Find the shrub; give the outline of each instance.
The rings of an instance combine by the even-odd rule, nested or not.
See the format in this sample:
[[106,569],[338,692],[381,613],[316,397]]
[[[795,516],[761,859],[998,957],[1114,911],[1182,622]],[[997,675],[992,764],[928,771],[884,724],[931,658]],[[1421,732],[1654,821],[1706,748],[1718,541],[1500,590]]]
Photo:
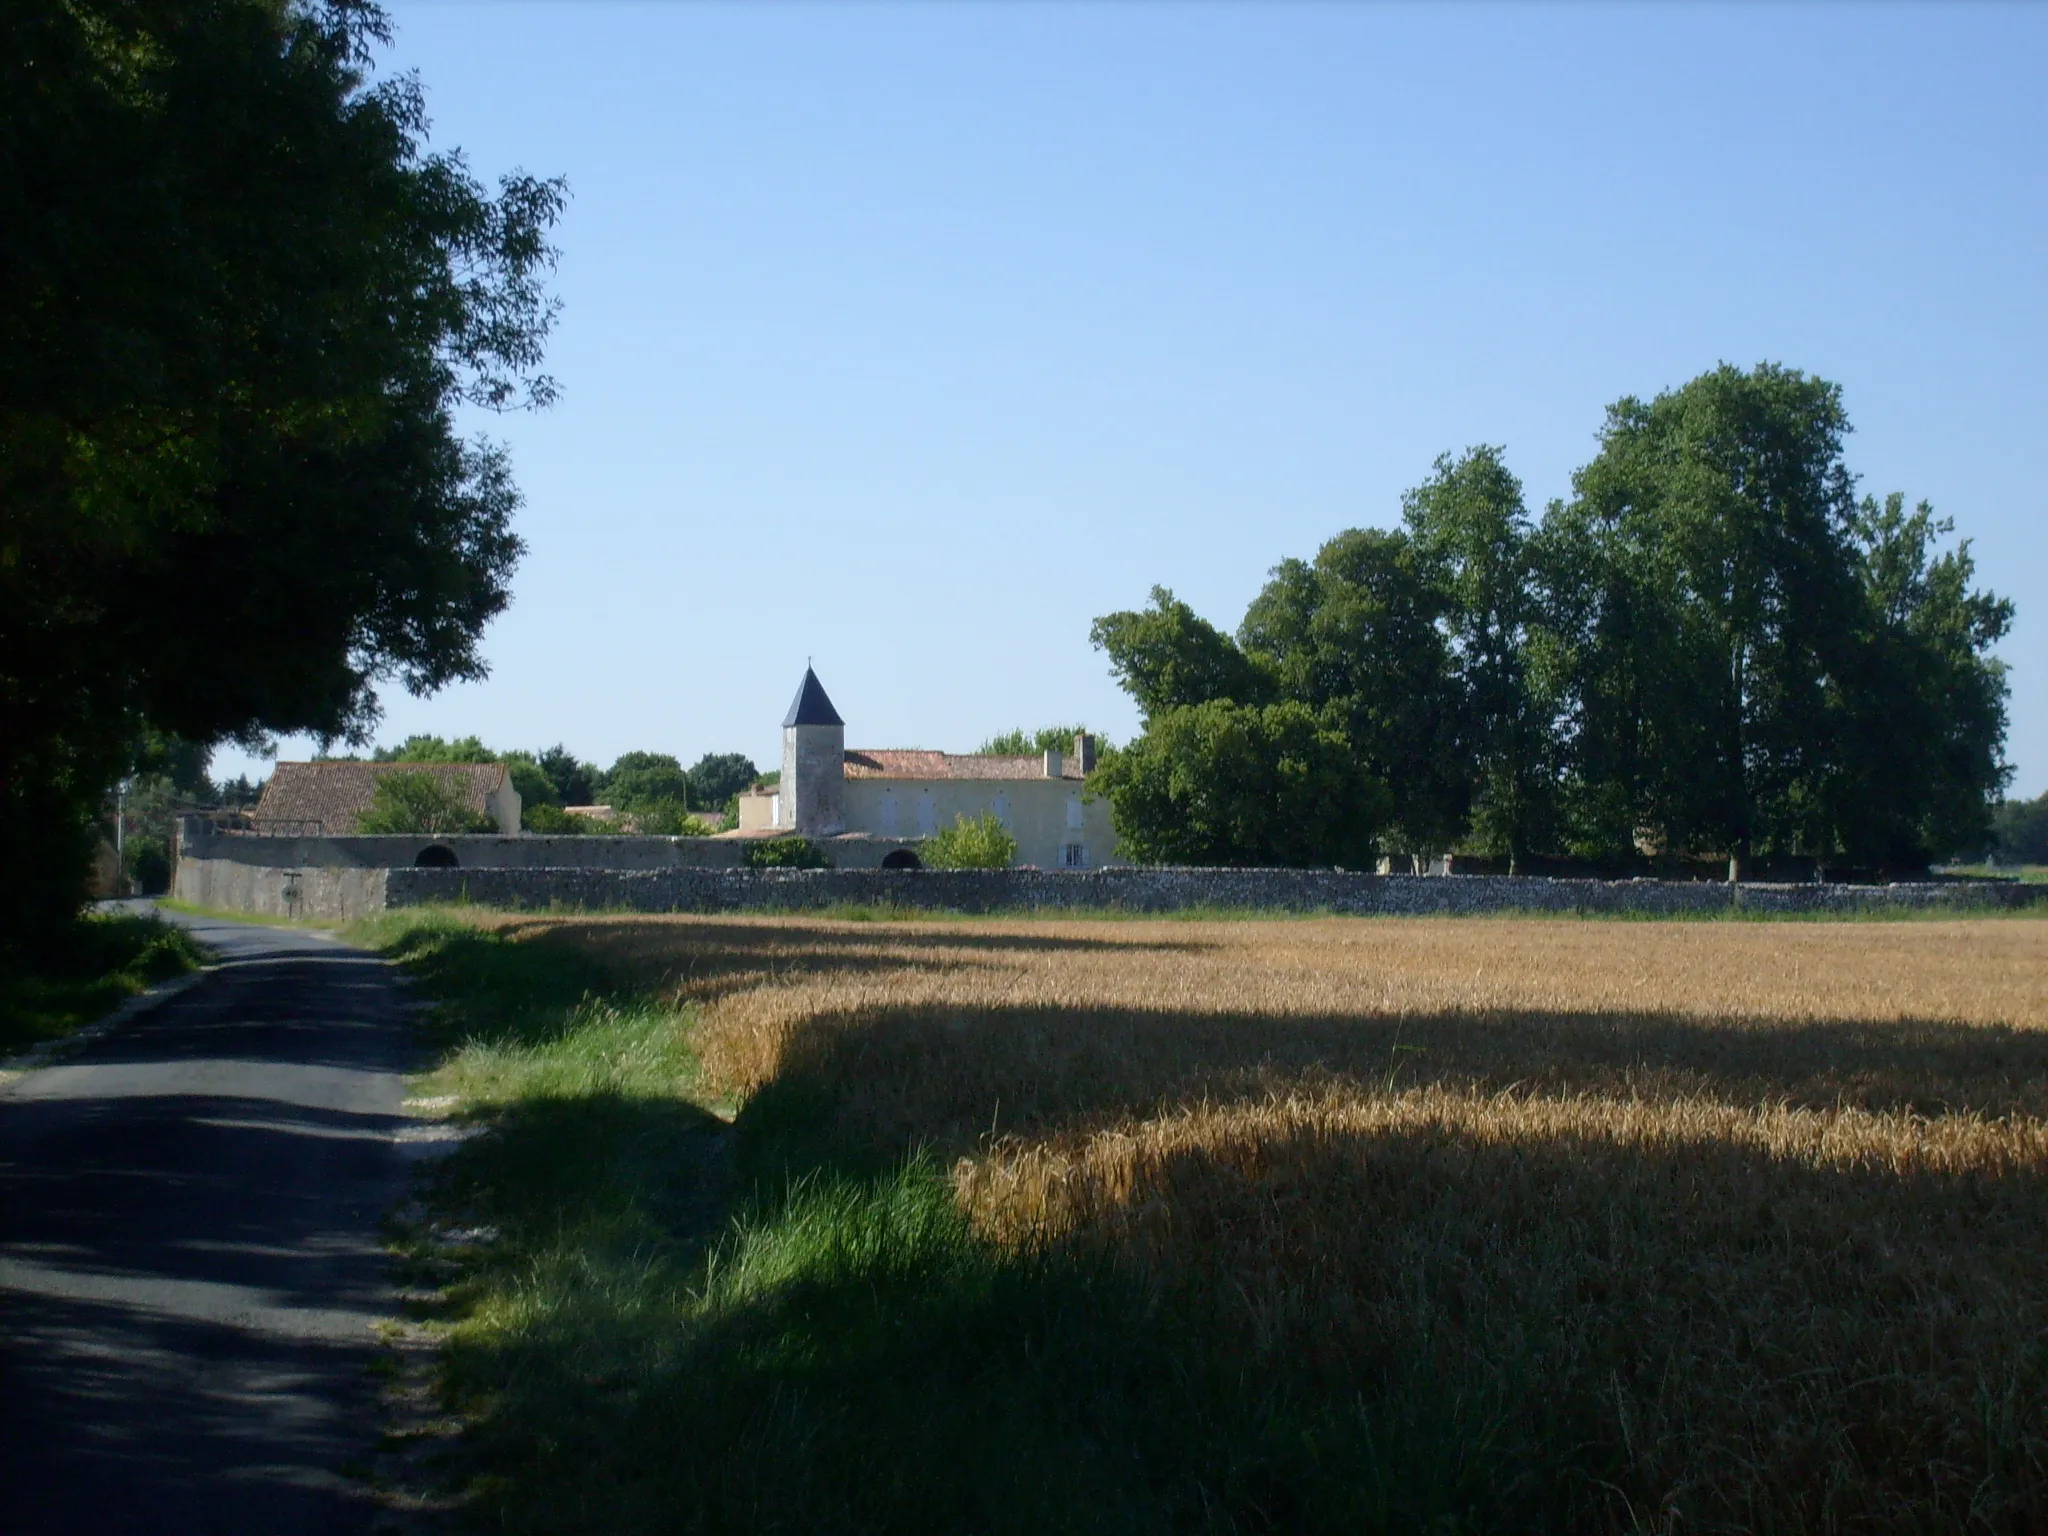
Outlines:
[[925,840],[918,851],[927,867],[945,869],[989,869],[1008,868],[1016,861],[1018,841],[992,812],[973,819],[960,815],[953,826],[941,830]]
[[800,837],[780,837],[748,843],[742,855],[746,867],[756,869],[781,868],[808,869],[823,869],[832,867],[829,857],[808,840]]
[[587,818],[571,815],[558,806],[546,803],[522,807],[522,820],[525,831],[548,835],[581,835],[590,829],[586,825]]
[[379,776],[370,805],[358,821],[357,831],[364,834],[419,834],[436,835],[497,830],[494,820],[471,807],[461,784],[429,771],[388,773]]
[[682,802],[672,800],[644,804],[625,814],[635,832],[644,835],[681,836],[709,836],[713,830],[708,821],[688,812]]

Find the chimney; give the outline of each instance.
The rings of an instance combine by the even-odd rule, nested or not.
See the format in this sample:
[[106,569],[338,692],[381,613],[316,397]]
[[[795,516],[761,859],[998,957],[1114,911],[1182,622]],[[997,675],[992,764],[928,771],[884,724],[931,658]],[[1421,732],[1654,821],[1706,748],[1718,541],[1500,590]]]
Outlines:
[[1096,739],[1091,733],[1078,733],[1074,740],[1074,755],[1081,774],[1085,776],[1093,772],[1096,766]]
[[1063,755],[1058,749],[1047,749],[1043,755],[1043,776],[1051,780],[1063,777]]

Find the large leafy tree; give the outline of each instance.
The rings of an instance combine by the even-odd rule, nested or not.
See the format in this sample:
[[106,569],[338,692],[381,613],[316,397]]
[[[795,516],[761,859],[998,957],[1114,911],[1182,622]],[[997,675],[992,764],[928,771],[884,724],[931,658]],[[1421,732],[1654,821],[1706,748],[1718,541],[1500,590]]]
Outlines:
[[1393,843],[1417,852],[1449,847],[1462,833],[1471,794],[1465,704],[1445,627],[1451,603],[1430,562],[1404,531],[1350,530],[1325,543],[1313,562],[1283,561],[1248,610],[1238,635],[1243,651],[1284,698],[1304,703],[1349,744],[1365,773],[1388,789]]
[[1574,652],[1583,802],[1608,838],[1649,828],[1669,845],[1712,845],[1728,852],[1732,872],[1756,848],[1788,849],[1824,837],[1824,787],[1837,755],[1827,695],[1848,654],[1861,609],[1852,543],[1856,501],[1841,449],[1848,426],[1837,385],[1768,363],[1746,373],[1725,365],[1647,403],[1628,397],[1609,409],[1598,456],[1574,477],[1575,499],[1554,509],[1546,533],[1559,615]]
[[86,822],[144,724],[197,741],[298,730],[362,740],[383,682],[423,691],[483,673],[479,635],[503,605],[520,546],[509,525],[517,498],[502,452],[456,431],[458,407],[543,404],[552,388],[537,370],[553,308],[543,289],[562,185],[515,174],[487,193],[455,155],[427,151],[422,93],[411,77],[368,83],[368,51],[387,37],[380,12],[359,0],[29,0],[0,9],[0,502],[0,859],[10,870],[6,931],[65,915]]
[[582,761],[560,743],[532,755],[532,763],[546,784],[539,794],[539,802],[557,806],[592,804],[594,780],[600,775],[594,765]]
[[1533,566],[1533,531],[1519,480],[1505,467],[1502,448],[1482,446],[1436,460],[1430,478],[1404,496],[1403,516],[1421,566],[1444,600],[1441,623],[1448,636],[1465,730],[1465,760],[1471,774],[1473,831],[1481,844],[1505,853],[1513,873],[1522,854],[1551,840],[1555,830],[1557,680]]
[[688,771],[690,802],[694,805],[715,810],[721,809],[752,784],[759,774],[757,766],[742,753],[705,753]]
[[1091,643],[1107,654],[1114,674],[1148,718],[1172,709],[1221,699],[1243,704],[1267,703],[1274,695],[1273,681],[1231,639],[1164,587],[1154,587],[1148,609],[1113,613],[1097,619],[1091,629]]
[[1936,548],[1953,527],[1924,502],[1908,513],[1901,494],[1862,500],[1852,530],[1862,602],[1850,652],[1834,683],[1838,764],[1827,794],[1825,847],[1866,865],[1915,865],[1958,853],[1973,857],[1993,841],[1993,805],[2010,774],[2003,758],[2007,691],[2003,667],[1989,652],[2010,626],[2014,606],[2007,600],[1973,589],[1974,565],[1967,541],[1950,550]]
[[689,777],[676,758],[669,754],[633,750],[620,756],[603,777],[600,791],[614,809],[625,812],[684,811],[691,805]]
[[1976,589],[1968,546],[1937,550],[1949,527],[1924,506],[1908,514],[1901,496],[1858,502],[1842,450],[1849,427],[1837,385],[1768,363],[1746,372],[1725,365],[1647,403],[1627,398],[1610,408],[1599,455],[1575,477],[1573,501],[1553,505],[1535,542],[1549,628],[1569,679],[1569,809],[1581,848],[1611,852],[1648,833],[1668,848],[1725,851],[1734,875],[1754,851],[1904,866],[1984,843],[1996,794],[2004,782],[2005,678],[1990,650],[2011,622],[2011,604]]
[[1371,866],[1389,806],[1385,787],[1366,770],[1343,735],[1301,702],[1289,701],[1260,706],[1216,699],[1167,709],[1152,717],[1143,736],[1106,758],[1094,788],[1108,797],[1121,848],[1141,862],[1231,866]]

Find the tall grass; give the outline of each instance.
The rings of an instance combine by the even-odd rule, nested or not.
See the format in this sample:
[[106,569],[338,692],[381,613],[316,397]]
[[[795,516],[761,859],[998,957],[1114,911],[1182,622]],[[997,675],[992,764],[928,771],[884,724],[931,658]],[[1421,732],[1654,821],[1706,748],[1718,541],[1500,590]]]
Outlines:
[[0,957],[0,1056],[60,1037],[104,1015],[136,993],[205,964],[206,952],[185,932],[153,916],[129,913],[83,915],[58,939],[34,955],[16,954]]
[[453,1379],[484,1420],[476,1440],[489,1519],[512,1529],[2039,1530],[2048,1510],[2048,926],[2015,922],[1652,925],[1454,920],[1079,924],[523,917],[406,940],[423,977],[456,1002],[441,1080],[494,1129],[451,1167],[448,1196],[500,1231],[469,1271]]

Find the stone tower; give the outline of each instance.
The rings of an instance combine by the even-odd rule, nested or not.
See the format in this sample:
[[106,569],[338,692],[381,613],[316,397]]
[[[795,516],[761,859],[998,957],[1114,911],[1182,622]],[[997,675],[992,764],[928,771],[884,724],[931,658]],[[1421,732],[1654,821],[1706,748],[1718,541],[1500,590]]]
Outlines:
[[806,835],[830,836],[844,831],[844,724],[813,671],[808,668],[783,724],[783,747],[777,826]]

